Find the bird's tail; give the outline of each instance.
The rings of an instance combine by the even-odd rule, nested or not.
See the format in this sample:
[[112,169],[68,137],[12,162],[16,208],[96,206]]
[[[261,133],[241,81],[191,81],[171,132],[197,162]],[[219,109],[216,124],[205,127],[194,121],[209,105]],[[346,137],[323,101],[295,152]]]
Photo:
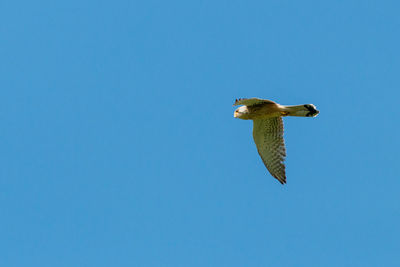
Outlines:
[[318,115],[320,113],[319,112],[313,104],[304,104],[306,105],[287,106],[284,107],[284,111],[286,114],[284,115],[291,116],[310,117],[314,117]]

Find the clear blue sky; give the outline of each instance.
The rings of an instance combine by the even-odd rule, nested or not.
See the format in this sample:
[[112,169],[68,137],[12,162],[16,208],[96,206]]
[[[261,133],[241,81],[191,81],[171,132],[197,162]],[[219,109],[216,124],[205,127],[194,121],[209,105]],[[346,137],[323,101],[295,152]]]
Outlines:
[[[399,164],[400,22],[398,1],[120,1],[6,1],[0,2],[0,212],[0,266],[20,266],[60,267],[81,266],[229,266],[400,266],[400,169]],[[269,175],[257,153],[251,134],[253,123],[232,118],[234,98],[254,96],[273,100],[283,104],[315,104],[321,112],[317,118],[285,118],[287,157],[287,185],[283,186]]]

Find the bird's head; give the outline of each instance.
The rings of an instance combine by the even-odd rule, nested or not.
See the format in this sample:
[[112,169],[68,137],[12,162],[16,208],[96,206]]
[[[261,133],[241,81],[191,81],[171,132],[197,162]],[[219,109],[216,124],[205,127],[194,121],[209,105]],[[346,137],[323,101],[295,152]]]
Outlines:
[[249,110],[248,110],[247,106],[242,106],[238,108],[234,111],[234,116],[235,118],[246,119],[247,115],[249,114]]

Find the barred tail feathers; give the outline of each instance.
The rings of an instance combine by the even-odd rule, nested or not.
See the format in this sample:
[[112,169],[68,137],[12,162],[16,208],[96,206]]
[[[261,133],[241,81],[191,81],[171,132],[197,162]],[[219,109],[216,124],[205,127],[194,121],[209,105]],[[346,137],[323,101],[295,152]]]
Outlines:
[[314,117],[318,115],[320,113],[319,112],[313,104],[304,104],[306,105],[287,106],[284,107],[286,113],[287,111],[287,116],[291,116],[310,117]]

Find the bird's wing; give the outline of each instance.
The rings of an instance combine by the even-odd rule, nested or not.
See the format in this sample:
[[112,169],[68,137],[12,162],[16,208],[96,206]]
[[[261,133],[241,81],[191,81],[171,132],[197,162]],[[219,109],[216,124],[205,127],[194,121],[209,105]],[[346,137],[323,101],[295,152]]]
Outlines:
[[286,153],[283,136],[284,131],[283,122],[281,117],[275,117],[271,118],[259,119],[254,120],[253,132],[253,136],[258,152],[262,159],[264,164],[274,178],[278,179],[281,184],[286,183],[286,178],[284,161],[286,156]]
[[272,104],[276,104],[275,102],[268,100],[257,98],[238,98],[240,99],[236,99],[234,104],[233,105],[233,106],[242,105],[250,106],[259,104],[268,103]]

